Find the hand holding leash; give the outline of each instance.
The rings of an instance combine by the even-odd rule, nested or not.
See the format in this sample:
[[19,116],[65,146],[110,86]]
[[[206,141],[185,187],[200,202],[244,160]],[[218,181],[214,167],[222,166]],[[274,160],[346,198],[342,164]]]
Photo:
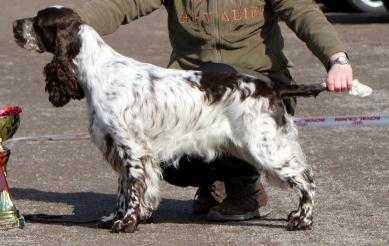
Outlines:
[[[364,97],[371,95],[373,90],[368,86],[364,84],[360,83],[358,79],[356,79],[352,81],[352,85],[350,90],[348,90],[348,94],[353,96]],[[329,91],[333,91],[328,87],[328,84],[324,82],[324,83],[320,84]]]

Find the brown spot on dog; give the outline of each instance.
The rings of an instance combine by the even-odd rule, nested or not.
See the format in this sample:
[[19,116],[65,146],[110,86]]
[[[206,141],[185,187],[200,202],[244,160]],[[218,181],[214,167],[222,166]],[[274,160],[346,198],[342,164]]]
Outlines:
[[[212,103],[220,101],[226,94],[228,90],[232,92],[239,91],[242,101],[251,96],[257,97],[261,96],[266,97],[275,96],[274,86],[264,81],[247,76],[233,71],[223,72],[203,71],[201,75],[200,83],[198,85],[195,81],[190,81],[190,78],[186,78],[191,82],[191,85],[198,87],[202,91],[204,91],[207,99]],[[256,88],[254,92],[252,92],[246,87],[241,87],[242,83],[254,83]]]
[[276,123],[278,127],[286,125],[287,121],[285,116],[286,112],[284,105],[281,99],[277,98],[274,97],[269,100],[269,106],[273,112],[272,115],[272,116]]
[[114,141],[111,135],[110,134],[106,134],[104,137],[105,145],[106,146],[104,155],[105,159],[109,161],[109,159],[111,159],[112,152],[113,148]]
[[163,79],[161,77],[154,73],[149,73],[149,80],[152,84],[154,82]]

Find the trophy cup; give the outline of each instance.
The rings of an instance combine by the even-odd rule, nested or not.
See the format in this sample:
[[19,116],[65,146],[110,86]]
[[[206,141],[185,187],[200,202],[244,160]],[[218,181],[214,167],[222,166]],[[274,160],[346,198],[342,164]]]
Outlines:
[[3,146],[1,142],[5,141],[13,136],[19,126],[20,120],[19,115],[21,112],[21,107],[6,107],[4,108],[0,108],[0,230],[6,230],[14,228],[22,228],[24,225],[24,220],[14,205],[12,201],[10,196],[8,183],[6,179],[6,167],[10,154],[10,150]]

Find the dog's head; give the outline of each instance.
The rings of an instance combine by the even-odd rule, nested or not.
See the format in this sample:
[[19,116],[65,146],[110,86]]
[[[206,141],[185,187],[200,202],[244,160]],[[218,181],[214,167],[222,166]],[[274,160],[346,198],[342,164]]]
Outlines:
[[49,52],[54,55],[53,60],[43,68],[46,79],[46,85],[45,89],[49,94],[49,100],[54,106],[59,107],[63,106],[68,103],[71,99],[82,99],[84,94],[80,85],[77,80],[73,60],[78,54],[81,46],[81,42],[78,35],[80,27],[82,23],[81,19],[77,13],[70,9],[62,7],[49,7],[38,12],[37,16],[30,18],[16,20],[13,25],[14,36],[17,44],[23,48],[39,52]]

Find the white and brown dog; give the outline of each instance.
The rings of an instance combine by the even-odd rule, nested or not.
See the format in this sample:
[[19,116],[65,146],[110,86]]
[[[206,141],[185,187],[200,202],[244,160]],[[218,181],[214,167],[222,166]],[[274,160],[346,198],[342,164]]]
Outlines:
[[219,156],[226,155],[233,156],[248,162],[265,173],[271,178],[298,190],[300,195],[300,202],[297,209],[288,215],[288,229],[304,229],[311,228],[315,188],[312,172],[301,149],[297,136],[297,129],[290,116],[285,113],[282,99],[291,96],[314,96],[326,89],[319,84],[311,85],[280,85],[235,72],[220,73],[166,69],[131,59],[116,52],[108,46],[93,28],[83,23],[78,15],[70,9],[58,7],[51,7],[38,12],[36,17],[19,20],[14,23],[14,35],[18,44],[26,49],[54,53],[53,60],[45,66],[46,88],[51,103],[58,107],[63,106],[73,99],[86,98],[90,123],[89,128],[93,141],[103,153],[106,159],[119,174],[117,205],[113,213],[102,220],[106,223],[110,222],[114,232],[133,232],[140,221],[149,218],[159,203],[159,183],[161,179],[160,162],[168,162],[174,164],[184,155],[191,155],[210,161]]

